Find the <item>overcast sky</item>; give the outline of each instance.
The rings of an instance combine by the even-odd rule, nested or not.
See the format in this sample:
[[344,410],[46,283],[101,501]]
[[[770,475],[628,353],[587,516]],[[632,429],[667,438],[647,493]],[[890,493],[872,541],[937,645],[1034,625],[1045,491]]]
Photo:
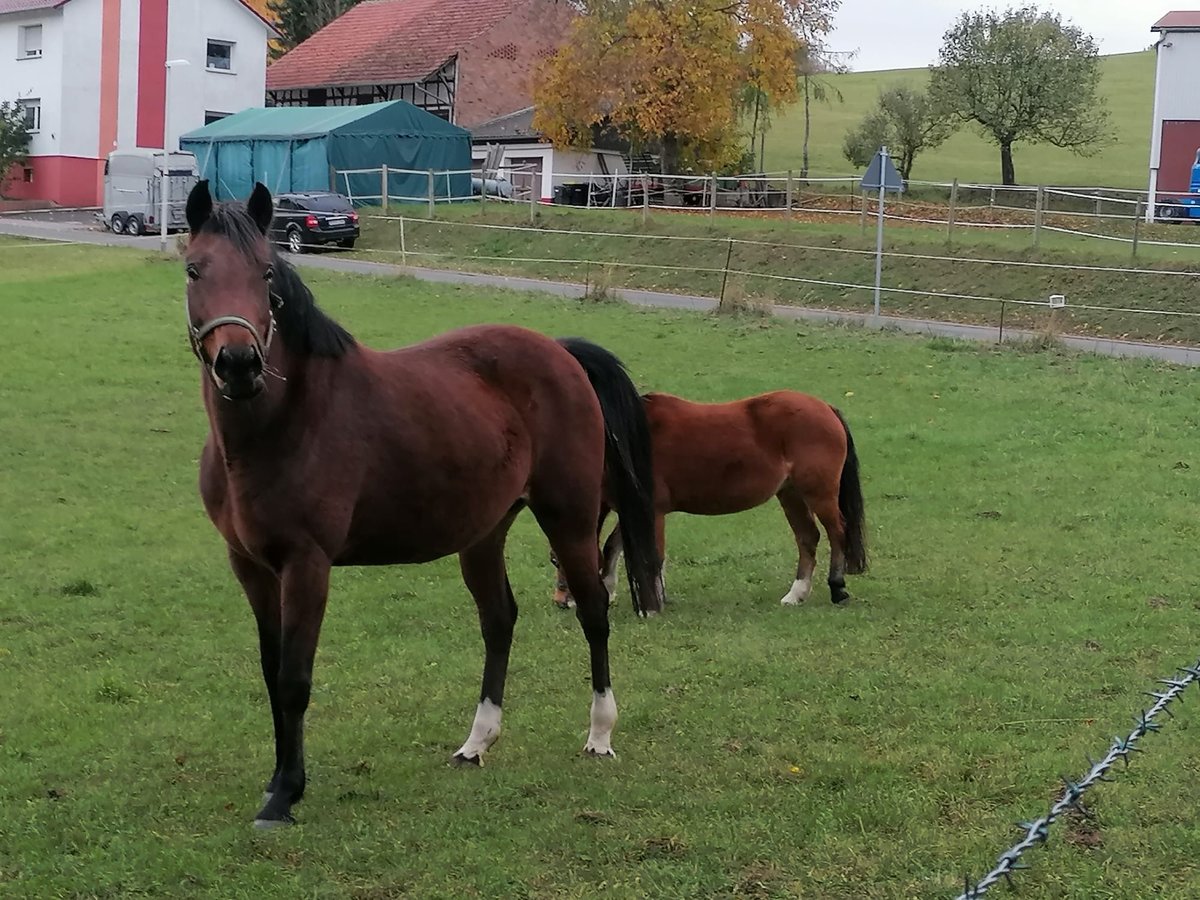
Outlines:
[[[843,0],[830,43],[831,49],[839,51],[858,50],[858,55],[850,64],[858,71],[926,66],[935,61],[943,34],[963,10],[991,7],[1021,6],[1017,0],[906,0]],[[1156,37],[1148,30],[1155,21],[1172,8],[1188,8],[1189,3],[1184,0],[1173,6],[1152,0],[1041,0],[1038,7],[1055,11],[1093,35],[1103,55],[1145,49]]]

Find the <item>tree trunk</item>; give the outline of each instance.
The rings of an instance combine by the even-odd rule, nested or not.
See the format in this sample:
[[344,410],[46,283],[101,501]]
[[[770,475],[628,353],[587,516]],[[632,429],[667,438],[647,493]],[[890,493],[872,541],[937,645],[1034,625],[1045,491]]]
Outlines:
[[1011,186],[1016,185],[1014,165],[1012,155],[1012,140],[1002,140],[1000,143],[1002,175],[1002,184],[1006,186]]
[[802,154],[802,161],[800,179],[808,178],[809,162],[810,108],[810,87],[809,76],[806,71],[803,76],[804,86],[804,124]]
[[664,175],[671,175],[678,174],[681,148],[679,139],[675,134],[669,133],[662,136],[662,166]]
[[753,155],[757,136],[759,115],[761,96],[761,92],[756,89],[755,97],[753,121],[750,142],[750,150]]
[[759,172],[761,173],[765,173],[765,144],[766,128],[765,124],[760,135]]

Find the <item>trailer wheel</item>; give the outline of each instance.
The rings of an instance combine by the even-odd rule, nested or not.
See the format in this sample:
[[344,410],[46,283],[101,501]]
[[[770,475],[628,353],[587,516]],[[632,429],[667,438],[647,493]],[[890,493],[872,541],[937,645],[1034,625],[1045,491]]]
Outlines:
[[124,215],[118,212],[113,214],[110,220],[109,224],[111,231],[115,234],[124,234],[126,224]]
[[126,222],[126,228],[125,230],[127,235],[137,237],[143,235],[145,231],[143,219],[141,215],[136,213],[129,216]]

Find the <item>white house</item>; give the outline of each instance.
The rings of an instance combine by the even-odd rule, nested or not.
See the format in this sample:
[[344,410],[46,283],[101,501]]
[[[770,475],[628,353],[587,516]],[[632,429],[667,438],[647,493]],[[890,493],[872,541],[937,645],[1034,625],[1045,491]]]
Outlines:
[[11,174],[4,193],[12,197],[42,200],[65,206],[95,206],[101,201],[104,159],[113,149],[144,148],[178,147],[178,135],[244,108],[262,105],[265,94],[267,42],[275,33],[271,25],[241,0],[0,0],[0,99],[23,103],[32,134],[29,162]]
[[1153,217],[1155,205],[1173,195],[1187,193],[1193,167],[1200,151],[1200,94],[1196,87],[1200,82],[1200,11],[1172,11],[1153,24],[1151,30],[1160,34],[1156,49],[1156,72],[1150,155],[1147,218]]

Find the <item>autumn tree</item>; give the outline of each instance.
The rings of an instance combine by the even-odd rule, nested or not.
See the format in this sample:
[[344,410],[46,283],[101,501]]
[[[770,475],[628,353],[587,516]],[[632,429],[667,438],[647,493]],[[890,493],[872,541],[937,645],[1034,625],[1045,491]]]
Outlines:
[[747,84],[759,93],[759,99],[776,108],[796,99],[798,92],[796,58],[805,21],[821,15],[828,21],[841,0],[582,0],[581,12],[561,50],[544,65],[535,82],[536,127],[554,142],[571,146],[587,145],[595,126],[607,122],[635,144],[659,148],[665,172],[676,172],[690,164],[718,170],[741,156],[740,116]]
[[268,0],[267,7],[270,16],[274,17],[277,28],[281,35],[279,46],[272,45],[272,53],[278,56],[298,45],[357,4],[361,0]]
[[850,163],[861,168],[867,166],[880,147],[886,145],[902,178],[908,180],[917,155],[942,143],[952,131],[951,125],[930,100],[927,91],[905,84],[892,85],[881,93],[875,108],[846,134],[843,144],[843,154]]
[[1012,151],[1015,143],[1049,143],[1087,157],[1099,151],[1108,140],[1108,112],[1099,93],[1100,70],[1096,41],[1078,27],[1064,23],[1060,15],[1026,6],[1001,12],[993,10],[964,13],[946,33],[930,83],[931,96],[941,111],[963,122],[974,122],[1000,149],[1002,183],[1009,186],[1016,183]]
[[26,109],[21,103],[12,101],[0,101],[0,197],[5,183],[13,166],[25,160],[30,142]]

